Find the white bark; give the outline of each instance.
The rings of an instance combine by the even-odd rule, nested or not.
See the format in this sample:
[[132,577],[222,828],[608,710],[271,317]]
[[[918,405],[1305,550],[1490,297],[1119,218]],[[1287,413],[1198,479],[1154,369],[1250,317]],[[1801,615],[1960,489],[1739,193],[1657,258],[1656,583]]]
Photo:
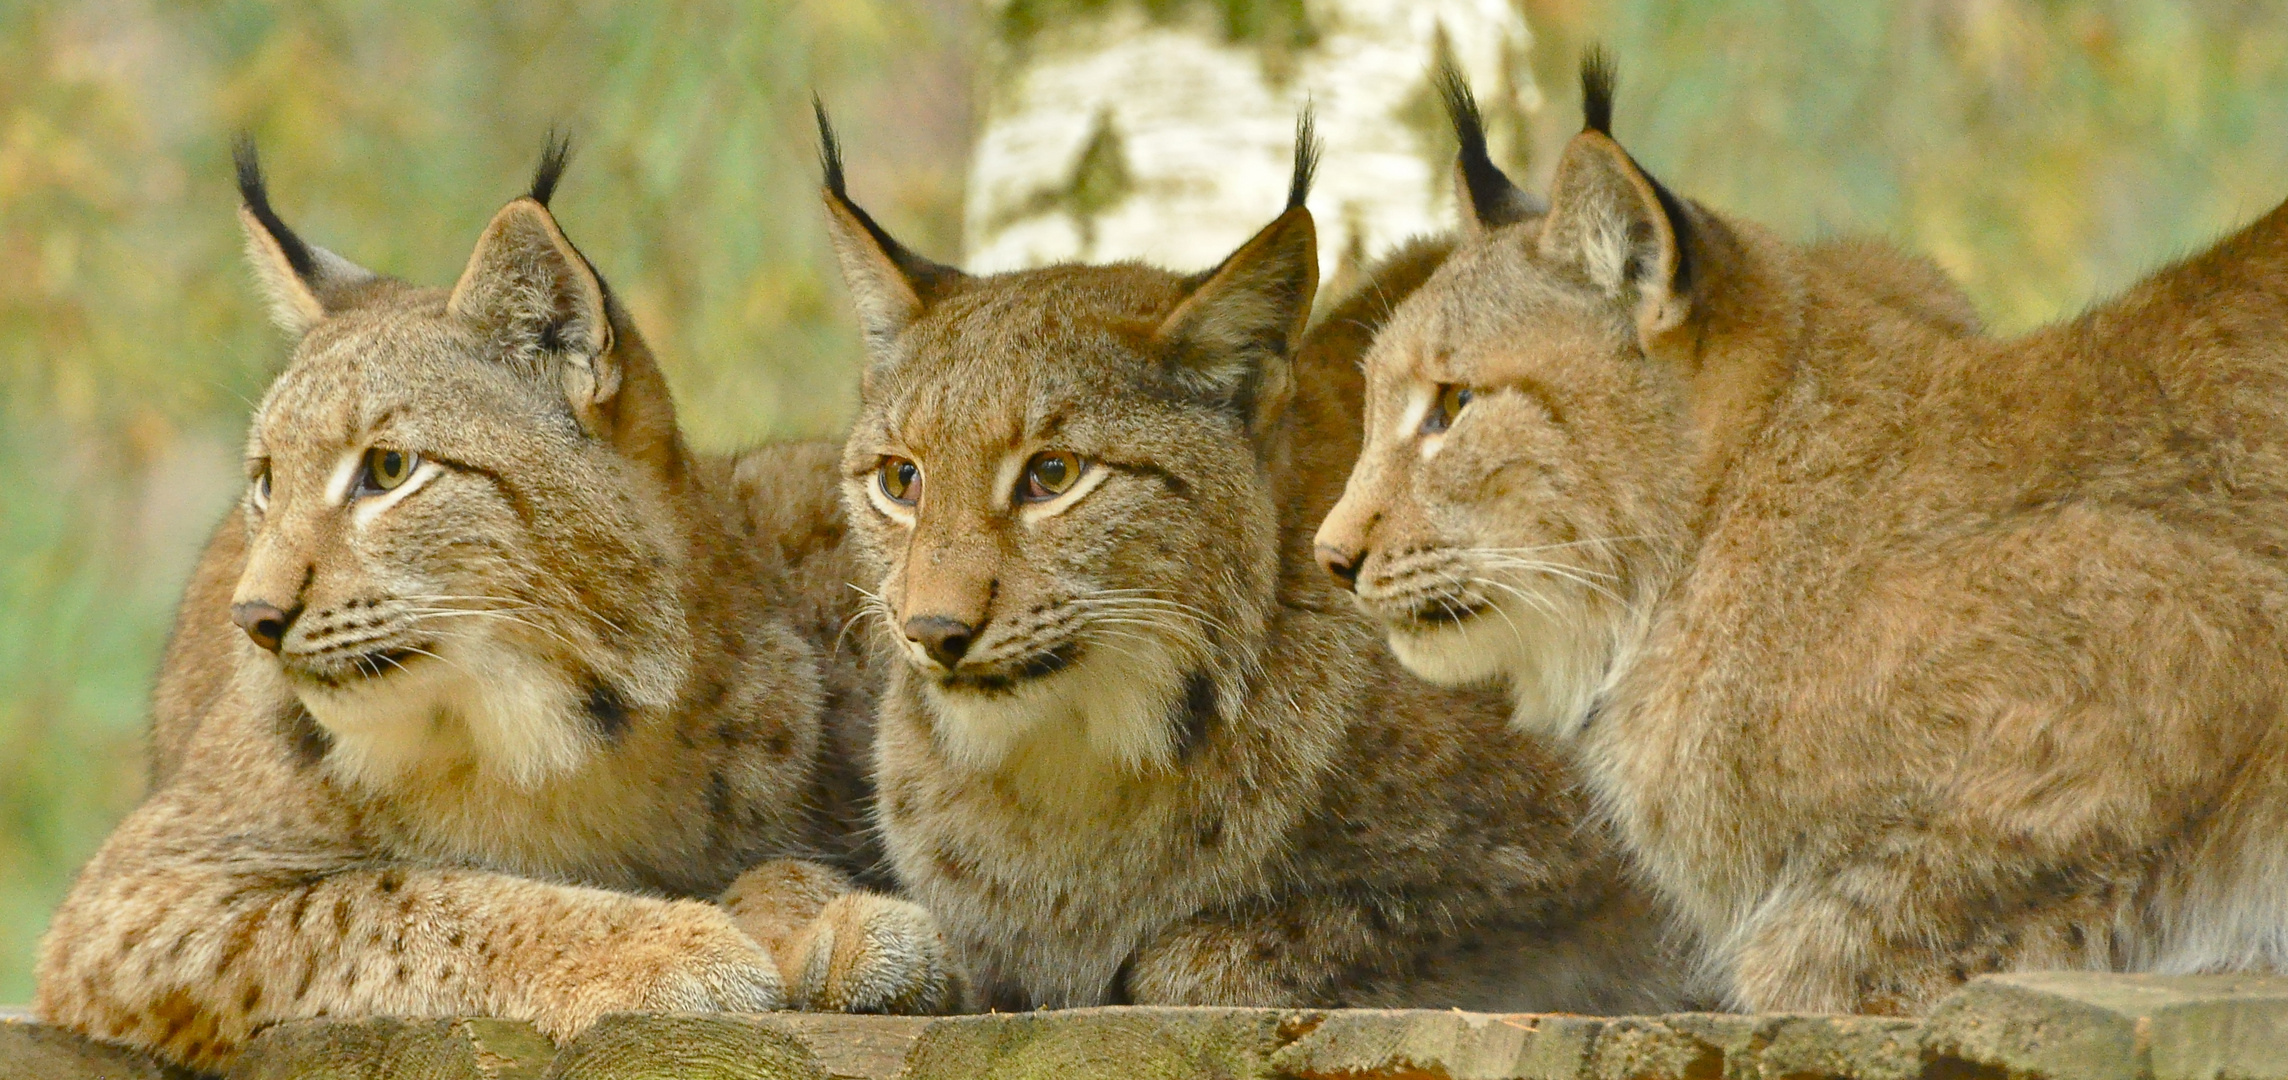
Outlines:
[[1441,33],[1487,109],[1498,160],[1522,144],[1525,116],[1542,102],[1527,66],[1528,27],[1509,0],[1306,0],[1303,12],[1315,34],[1306,46],[1230,40],[1205,4],[1187,18],[1155,23],[1138,4],[1110,4],[1103,13],[1044,28],[1021,43],[997,39],[986,80],[980,136],[972,161],[965,212],[968,268],[982,273],[1060,261],[1140,259],[1181,271],[1210,267],[1278,213],[1287,187],[1295,115],[1309,100],[1327,148],[1310,204],[1320,229],[1322,279],[1331,285],[1358,260],[1375,258],[1406,238],[1453,227],[1452,143],[1430,82]]

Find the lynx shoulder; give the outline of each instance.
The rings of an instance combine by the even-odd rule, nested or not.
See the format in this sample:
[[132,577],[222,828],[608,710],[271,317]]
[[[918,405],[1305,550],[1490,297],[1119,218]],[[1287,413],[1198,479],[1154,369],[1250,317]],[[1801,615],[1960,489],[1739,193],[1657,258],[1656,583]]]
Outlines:
[[1368,354],[1366,445],[1318,544],[1410,669],[1443,683],[1506,679],[1521,723],[1568,744],[1651,880],[1690,923],[1737,1007],[1784,1011],[1919,1011],[1971,974],[2043,967],[2178,972],[2278,969],[2288,956],[2288,883],[2276,851],[2288,817],[2288,556],[2288,207],[2076,319],[2011,340],[1980,337],[1942,287],[1875,244],[1798,245],[1669,192],[1611,137],[1611,71],[1594,56],[1583,72],[1590,124],[1565,150],[1546,216],[1508,215],[1499,171],[1469,151],[1474,109],[1453,81],[1476,231],[1391,320]]
[[[249,149],[239,159],[249,251],[294,353],[257,408],[246,448],[246,496],[221,526],[187,590],[155,704],[153,792],[101,848],[57,913],[40,952],[37,1010],[46,1020],[212,1070],[266,1023],[311,1016],[487,1014],[529,1019],[561,1037],[611,1009],[769,1009],[802,996],[763,943],[802,947],[804,922],[849,892],[848,871],[864,871],[861,773],[836,747],[864,741],[865,685],[831,656],[835,529],[797,520],[805,509],[834,511],[834,456],[787,446],[732,459],[693,454],[679,437],[669,391],[636,329],[546,206],[563,158],[555,147],[527,195],[498,212],[453,289],[419,288],[371,273],[300,239],[273,212]],[[704,902],[760,863],[732,896],[754,915]],[[801,886],[761,904],[769,881]]]
[[[986,1002],[1008,1008],[1112,1003],[1398,1005],[1597,1011],[1660,1009],[1677,986],[1653,908],[1630,886],[1571,774],[1537,736],[1508,729],[1506,703],[1491,692],[1432,688],[1405,677],[1309,559],[1306,536],[1356,448],[1356,351],[1388,306],[1364,300],[1302,342],[1317,280],[1305,137],[1286,211],[1214,270],[1187,277],[1140,265],[1071,266],[974,278],[908,251],[849,199],[824,117],[830,229],[871,345],[859,414],[843,460],[846,502],[892,660],[877,731],[881,825],[900,878],[932,913]],[[1435,247],[1387,269],[1386,284],[1403,289],[1437,263]]]

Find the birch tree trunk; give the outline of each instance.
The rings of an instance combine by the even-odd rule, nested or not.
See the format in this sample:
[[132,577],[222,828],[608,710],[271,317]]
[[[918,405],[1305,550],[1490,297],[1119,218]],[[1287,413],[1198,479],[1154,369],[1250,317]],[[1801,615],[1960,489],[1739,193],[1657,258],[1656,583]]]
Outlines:
[[1453,198],[1449,178],[1454,144],[1430,80],[1439,56],[1450,53],[1482,97],[1495,154],[1513,165],[1527,140],[1526,120],[1543,100],[1527,66],[1529,35],[1521,14],[1506,0],[985,0],[989,47],[964,214],[967,268],[985,273],[1070,260],[1142,259],[1180,271],[1210,267],[1278,213],[1285,193],[1296,113],[1310,102],[1327,149],[1310,203],[1320,228],[1323,295],[1335,295],[1354,268],[1412,236],[1453,227]]

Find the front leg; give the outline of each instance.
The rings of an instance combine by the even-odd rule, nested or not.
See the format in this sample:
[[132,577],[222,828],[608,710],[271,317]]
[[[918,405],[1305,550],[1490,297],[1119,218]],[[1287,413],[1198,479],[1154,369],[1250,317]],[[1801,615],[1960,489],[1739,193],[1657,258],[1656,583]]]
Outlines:
[[969,985],[953,961],[934,920],[925,909],[911,902],[854,888],[846,877],[823,865],[802,860],[782,859],[761,864],[742,875],[718,900],[746,932],[769,948],[786,976],[789,1004],[810,1011],[936,1015],[964,1011]]
[[331,843],[293,844],[245,832],[215,836],[202,827],[213,819],[174,804],[164,792],[121,825],[58,910],[41,948],[35,1008],[43,1019],[99,1039],[145,1048],[197,1069],[220,1070],[266,1024],[321,1017],[490,1015],[531,1021],[555,1039],[571,1038],[605,1012],[629,1010],[768,1010],[781,1003],[780,979],[772,959],[713,904],[667,901],[473,871],[389,863]]
[[1974,975],[2018,970],[2107,969],[2117,909],[2137,892],[2131,875],[2112,873],[2095,857],[2063,863],[2022,851],[2003,851],[1962,831],[1892,829],[1868,832],[1842,848],[1849,853],[1825,859],[1803,854],[1742,928],[1732,958],[1732,1005],[1750,1011],[1919,1015]]
[[1124,967],[1118,991],[1127,1002],[1143,1005],[1296,1006],[1337,1006],[1344,1003],[1343,975],[1376,961],[1389,934],[1375,932],[1376,918],[1366,905],[1334,896],[1291,896],[1284,900],[1219,909],[1194,916],[1164,930],[1139,947]]

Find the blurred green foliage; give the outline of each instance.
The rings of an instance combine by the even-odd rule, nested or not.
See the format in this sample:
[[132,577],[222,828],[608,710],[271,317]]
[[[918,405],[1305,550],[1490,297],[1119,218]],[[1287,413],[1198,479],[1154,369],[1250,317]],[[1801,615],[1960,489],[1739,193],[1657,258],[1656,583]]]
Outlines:
[[1204,17],[1212,21],[1226,39],[1270,46],[1306,47],[1316,39],[1305,0],[997,0],[993,31],[1005,43],[1020,45],[1046,29],[1071,20],[1097,18],[1123,6],[1140,9],[1149,21],[1162,24]]
[[1933,257],[1964,284],[1996,330],[2018,331],[2084,307],[2270,209],[2288,194],[2288,7],[2271,0],[1915,0],[1839,3],[1822,0],[1528,0],[1538,78],[1553,92],[1538,164],[1545,174],[1580,119],[1572,69],[1582,43],[1602,39],[1621,63],[1615,132],[1639,159],[1679,193],[1801,237],[1837,232],[1877,231]]
[[[830,433],[848,413],[856,346],[817,221],[807,96],[815,86],[838,108],[858,197],[920,251],[954,253],[978,13],[968,0],[668,0],[639,6],[572,0],[460,5],[433,1],[0,0],[0,1002],[29,1000],[32,946],[71,873],[139,795],[145,698],[176,592],[206,531],[239,486],[236,446],[248,406],[284,354],[240,266],[226,146],[241,128],[260,139],[280,210],[305,236],[371,268],[427,283],[451,282],[487,216],[520,188],[548,127],[575,134],[575,162],[555,208],[661,352],[696,441],[717,448],[770,433]],[[1522,0],[1537,38],[1533,64],[1552,100],[1534,121],[1541,176],[1579,121],[1569,73],[1581,43],[1603,39],[1623,63],[1618,134],[1678,191],[1798,236],[1872,229],[1939,258],[2004,330],[2069,312],[2288,196],[2288,13],[2270,0],[1913,0],[1847,4],[1814,0]],[[1020,22],[1098,8],[1098,0],[1008,0],[1001,17]],[[1310,4],[1207,1],[1212,13],[1313,11]]]

